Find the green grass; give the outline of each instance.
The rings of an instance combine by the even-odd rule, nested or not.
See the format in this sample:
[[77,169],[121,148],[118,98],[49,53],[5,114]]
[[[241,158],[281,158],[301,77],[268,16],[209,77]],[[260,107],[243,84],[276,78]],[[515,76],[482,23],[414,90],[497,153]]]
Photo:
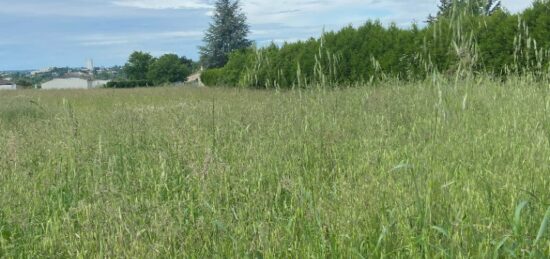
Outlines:
[[518,79],[504,84],[484,80],[458,83],[386,83],[377,87],[331,90],[290,91],[286,92],[215,88],[211,89],[158,88],[129,90],[37,91],[0,92],[0,257],[88,258],[93,257],[293,258],[490,258],[526,257],[541,258],[550,256],[550,86]]

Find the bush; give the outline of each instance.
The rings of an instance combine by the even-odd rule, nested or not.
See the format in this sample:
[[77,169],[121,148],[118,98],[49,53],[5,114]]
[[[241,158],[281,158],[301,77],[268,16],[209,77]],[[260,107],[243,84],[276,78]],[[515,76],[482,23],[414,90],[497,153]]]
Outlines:
[[124,81],[114,81],[108,82],[105,86],[105,88],[128,88],[147,87],[151,87],[156,85],[151,81],[149,80],[126,80]]
[[32,88],[33,85],[32,82],[26,79],[20,79],[15,82],[18,88],[25,89]]
[[223,68],[211,69],[204,71],[201,75],[201,79],[204,84],[210,86],[235,86],[242,85],[242,82],[240,82],[249,65],[253,62],[256,56],[255,49],[252,48],[244,50],[238,50],[230,54],[230,58],[228,63]]
[[278,45],[273,44],[259,49],[252,48],[233,53],[223,68],[205,72],[202,80],[208,85],[222,85],[258,88],[279,88],[306,87],[314,85],[349,85],[392,78],[411,81],[420,80],[434,73],[439,73],[449,76],[484,73],[497,76],[504,76],[510,74],[529,74],[539,78],[546,77],[550,66],[550,1],[536,1],[532,7],[519,14],[512,14],[506,11],[497,11],[489,15],[473,15],[466,13],[441,18],[425,27],[412,26],[408,28],[403,28],[396,25],[385,26],[377,21],[369,21],[358,27],[347,26],[339,31],[324,33],[321,38]]
[[177,55],[173,54],[166,54],[157,59],[149,66],[149,70],[147,74],[147,78],[157,84],[184,82],[191,73],[190,68],[185,64],[182,61]]
[[219,86],[224,84],[224,79],[223,77],[225,72],[223,68],[219,68],[217,69],[211,69],[204,71],[201,75],[201,79],[204,84],[208,86]]

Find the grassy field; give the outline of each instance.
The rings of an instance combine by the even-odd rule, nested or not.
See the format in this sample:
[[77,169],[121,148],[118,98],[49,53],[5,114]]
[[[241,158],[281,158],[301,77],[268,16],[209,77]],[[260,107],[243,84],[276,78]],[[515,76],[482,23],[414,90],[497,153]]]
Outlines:
[[550,255],[550,85],[518,80],[503,84],[484,80],[459,83],[435,82],[408,84],[398,82],[353,89],[293,91],[260,91],[236,89],[206,89],[158,88],[129,90],[17,91],[0,93],[0,257],[98,258],[103,257],[147,258],[151,257],[238,258],[477,258],[525,257],[542,258]]

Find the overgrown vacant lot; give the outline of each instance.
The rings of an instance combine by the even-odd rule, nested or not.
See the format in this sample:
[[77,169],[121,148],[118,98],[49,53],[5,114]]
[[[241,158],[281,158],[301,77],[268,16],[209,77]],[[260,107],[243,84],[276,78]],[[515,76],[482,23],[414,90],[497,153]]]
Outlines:
[[285,92],[230,89],[187,89],[165,88],[131,90],[45,91],[0,92],[0,257],[185,257],[206,258],[245,257],[284,258],[473,257],[550,257],[550,141],[550,85],[519,81],[502,84],[481,80],[461,83],[386,84],[353,89],[292,91]]

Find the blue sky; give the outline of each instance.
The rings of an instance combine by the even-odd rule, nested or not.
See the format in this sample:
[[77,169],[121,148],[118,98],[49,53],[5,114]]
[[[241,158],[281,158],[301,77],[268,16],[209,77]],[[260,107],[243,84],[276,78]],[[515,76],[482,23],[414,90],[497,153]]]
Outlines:
[[[157,56],[167,53],[175,53],[196,59],[204,30],[208,27],[212,10],[213,0],[0,0],[0,70],[38,69],[46,67],[83,66],[87,59],[93,58],[95,63],[100,66],[123,65],[131,51],[138,50],[147,51]],[[369,19],[378,19],[385,23],[394,22],[404,27],[414,22],[422,22],[427,15],[436,11],[438,0],[240,0],[248,17],[252,32],[249,37],[261,45],[271,42],[293,41],[318,36],[324,30],[335,30],[349,24],[358,25]],[[503,0],[504,6],[514,13],[530,6],[529,0]]]

